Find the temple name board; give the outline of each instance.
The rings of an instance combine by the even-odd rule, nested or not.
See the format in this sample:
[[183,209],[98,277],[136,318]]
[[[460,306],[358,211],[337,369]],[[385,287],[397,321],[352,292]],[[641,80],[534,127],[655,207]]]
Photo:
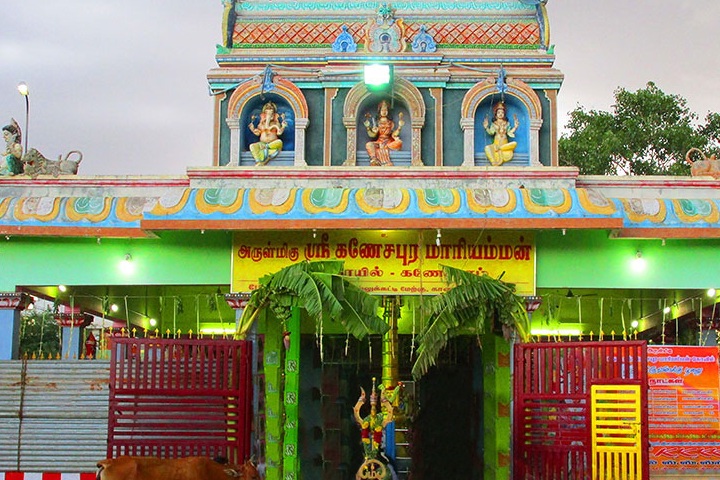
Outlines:
[[238,293],[256,290],[260,278],[299,261],[344,260],[345,275],[356,278],[359,286],[369,293],[395,295],[436,294],[449,289],[442,279],[442,266],[446,265],[479,274],[487,274],[495,278],[502,276],[503,281],[515,284],[519,295],[535,295],[535,248],[532,234],[525,232],[491,232],[475,235],[464,232],[434,231],[372,231],[351,230],[347,231],[299,232],[247,232],[235,235],[233,244],[232,289]]

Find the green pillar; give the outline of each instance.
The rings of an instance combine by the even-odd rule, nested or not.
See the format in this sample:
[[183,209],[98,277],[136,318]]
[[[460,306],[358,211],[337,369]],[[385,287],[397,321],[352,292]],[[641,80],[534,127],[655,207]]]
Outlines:
[[283,437],[283,407],[281,394],[282,390],[282,370],[281,366],[282,350],[282,327],[280,322],[273,318],[268,320],[266,315],[265,319],[264,366],[265,388],[265,446],[266,480],[281,480],[283,463],[282,447]]
[[511,458],[510,454],[511,438],[511,407],[512,389],[510,359],[510,344],[501,337],[489,333],[483,339],[483,362],[485,366],[484,388],[485,392],[484,411],[484,443],[485,449],[484,460],[485,468],[483,478],[487,480],[510,480]]
[[299,308],[293,308],[291,318],[288,323],[289,347],[286,351],[285,362],[285,374],[284,397],[285,421],[284,428],[283,451],[284,460],[283,462],[284,480],[294,480],[299,478],[299,469],[298,426],[299,419],[300,347],[300,312]]

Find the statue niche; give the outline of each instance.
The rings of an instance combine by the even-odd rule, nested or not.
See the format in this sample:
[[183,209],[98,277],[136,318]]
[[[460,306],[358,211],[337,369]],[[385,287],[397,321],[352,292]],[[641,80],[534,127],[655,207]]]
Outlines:
[[504,77],[504,70],[496,77],[489,77],[475,85],[466,92],[461,105],[460,126],[463,132],[463,166],[519,166],[542,166],[540,159],[540,129],[543,123],[541,101],[531,87],[520,80]]
[[[227,102],[226,132],[222,130],[221,125],[216,125],[220,139],[219,143],[220,147],[217,162],[221,166],[254,166],[259,163],[271,166],[307,166],[305,159],[305,133],[309,124],[307,103],[301,90],[293,83],[274,73],[267,67],[265,72],[239,84]],[[266,135],[264,141],[259,128],[265,118],[266,125],[272,132]],[[263,110],[270,103],[275,105],[275,113],[268,117]],[[256,154],[261,160],[257,162],[249,147],[255,143]],[[270,159],[262,160],[263,151],[267,153]],[[277,142],[272,143],[276,139],[281,140],[282,146]],[[269,117],[270,125],[266,124]]]
[[[405,114],[404,109],[397,109],[396,120],[393,120],[393,114],[390,101],[383,99],[378,102],[376,108],[377,112],[374,116],[367,108],[362,116],[364,131],[368,138],[365,146],[370,166],[393,166],[397,162],[410,164],[410,154],[407,148],[403,151],[403,142],[402,133],[405,122]],[[407,134],[405,139],[407,143]]]
[[528,117],[521,104],[510,97],[491,96],[481,103],[476,112],[474,125],[475,133],[475,145],[474,149],[475,165],[480,166],[528,166],[530,162],[528,144]]
[[259,96],[249,101],[241,116],[241,127],[243,134],[243,146],[240,156],[240,166],[265,166],[292,166],[294,161],[294,118],[293,111],[282,97],[266,94],[264,99]]
[[[369,166],[371,153],[376,150],[382,117],[380,108],[383,100],[389,103],[389,108],[384,121],[386,128],[392,121],[392,139],[388,143],[388,156],[393,166],[423,166],[421,155],[421,136],[425,121],[425,107],[422,94],[410,81],[400,77],[395,77],[392,97],[379,95],[369,91],[365,83],[357,83],[348,93],[343,108],[343,123],[347,133],[347,156],[343,166]],[[376,145],[368,145],[373,141]],[[369,127],[364,124],[369,122]],[[382,160],[378,159],[382,166]],[[384,165],[390,165],[387,161]],[[377,132],[372,128],[377,128]]]

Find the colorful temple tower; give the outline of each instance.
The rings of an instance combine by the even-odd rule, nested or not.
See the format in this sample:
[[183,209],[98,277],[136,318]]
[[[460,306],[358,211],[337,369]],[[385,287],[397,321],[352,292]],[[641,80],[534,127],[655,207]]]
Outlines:
[[[241,329],[248,298],[265,276],[305,261],[343,261],[343,277],[379,300],[378,314],[389,331],[356,340],[336,318],[314,323],[293,304],[283,305],[284,324],[264,313],[244,332],[243,351],[252,351],[253,389],[241,403],[253,421],[244,425],[234,416],[217,435],[246,438],[269,480],[387,478],[389,464],[401,478],[518,478],[533,461],[541,470],[558,451],[576,467],[591,465],[589,392],[567,398],[567,384],[590,387],[574,363],[544,363],[516,357],[518,338],[505,339],[500,325],[448,342],[434,367],[418,380],[412,374],[427,301],[449,288],[442,278],[445,266],[513,283],[529,311],[533,339],[575,347],[610,348],[596,364],[610,365],[620,351],[645,352],[642,339],[665,342],[672,323],[676,343],[686,319],[698,312],[700,339],[716,331],[716,300],[697,293],[719,282],[715,268],[720,235],[720,197],[717,179],[696,177],[599,177],[578,175],[578,168],[558,166],[556,99],[564,77],[555,67],[546,8],[543,0],[348,2],[297,0],[224,0],[216,67],[207,74],[215,111],[212,156],[177,177],[111,177],[55,176],[35,171],[0,178],[0,358],[17,363],[22,314],[32,296],[56,300],[84,322],[67,322],[63,356],[71,360],[89,340],[84,311],[110,320],[127,332],[144,332],[150,339],[195,341]],[[546,365],[536,386],[557,388],[538,402],[543,418],[528,428],[524,410],[514,418],[523,386],[515,381],[518,365]],[[50,468],[77,442],[71,437],[40,456],[13,429],[17,443],[32,459],[48,455]],[[613,381],[644,374],[635,363],[607,374]],[[112,361],[100,330],[95,362]],[[13,454],[0,453],[0,467],[20,460]],[[389,458],[385,464],[367,463],[369,452]],[[643,259],[645,269],[628,271],[628,263]],[[85,441],[104,448],[105,434]],[[648,475],[647,448],[638,458]],[[566,348],[563,359],[583,357]],[[106,308],[115,301],[121,308],[116,315]],[[562,435],[583,435],[577,445]],[[649,400],[639,396],[646,418]],[[79,467],[92,470],[95,458]]]

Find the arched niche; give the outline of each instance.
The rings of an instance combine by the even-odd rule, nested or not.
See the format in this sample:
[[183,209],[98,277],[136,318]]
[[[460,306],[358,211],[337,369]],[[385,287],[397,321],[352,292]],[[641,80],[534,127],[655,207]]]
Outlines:
[[[246,137],[252,134],[247,127],[246,117],[249,118],[249,110],[256,109],[258,105],[264,102],[257,97],[268,97],[270,101],[275,97],[281,99],[283,104],[287,105],[292,112],[292,125],[288,121],[288,127],[293,127],[293,142],[289,143],[294,146],[292,162],[294,166],[306,166],[305,153],[305,132],[309,123],[307,102],[302,92],[294,83],[275,75],[272,82],[274,86],[271,90],[263,89],[263,75],[259,75],[239,85],[229,99],[226,122],[230,130],[230,157],[228,166],[238,166],[240,161],[241,152],[249,141]],[[256,141],[257,137],[252,140]]]
[[[527,165],[534,166],[541,166],[539,155],[539,132],[542,125],[542,108],[539,97],[530,86],[520,80],[508,79],[505,100],[509,107],[519,109],[522,114],[522,122],[527,121],[527,128],[518,129],[517,134],[525,134],[523,140],[527,146]],[[495,97],[499,95],[495,78],[491,77],[473,86],[464,97],[461,108],[461,118],[460,125],[463,132],[463,166],[475,166],[476,138],[476,131],[484,132],[482,125],[482,119],[478,117],[478,108],[485,108],[490,107]]]
[[[421,155],[421,131],[425,123],[425,105],[420,91],[409,81],[402,78],[395,78],[395,82],[391,93],[388,97],[392,96],[402,108],[406,110],[410,117],[409,121],[405,119],[406,125],[411,127],[410,146],[410,166],[423,166]],[[343,112],[343,121],[347,134],[347,158],[343,165],[356,167],[358,147],[364,149],[364,144],[358,146],[358,125],[362,125],[361,111],[367,108],[368,102],[371,98],[377,95],[367,89],[365,83],[358,83],[349,91],[345,101]],[[378,96],[378,101],[383,97]],[[405,142],[402,149],[405,150]]]

